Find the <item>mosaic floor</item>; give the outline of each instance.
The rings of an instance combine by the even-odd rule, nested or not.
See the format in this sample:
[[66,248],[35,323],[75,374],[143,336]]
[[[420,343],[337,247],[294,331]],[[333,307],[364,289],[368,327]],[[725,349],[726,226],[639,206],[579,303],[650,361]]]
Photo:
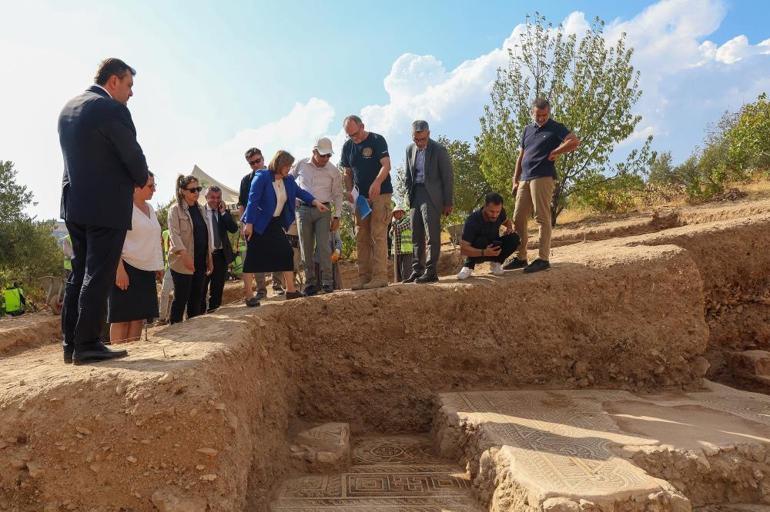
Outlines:
[[308,475],[287,480],[281,486],[271,507],[274,512],[310,512],[314,511],[379,512],[482,512],[471,493],[469,481],[461,468],[433,455],[429,438],[418,436],[378,436],[353,439],[351,468],[345,473],[326,475]]

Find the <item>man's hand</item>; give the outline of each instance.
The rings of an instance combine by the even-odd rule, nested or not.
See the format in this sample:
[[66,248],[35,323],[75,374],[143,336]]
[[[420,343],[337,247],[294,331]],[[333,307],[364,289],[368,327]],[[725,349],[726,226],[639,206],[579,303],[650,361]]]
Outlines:
[[504,236],[512,234],[514,231],[513,227],[511,226],[505,226],[504,235]]
[[244,237],[248,242],[252,236],[253,232],[253,225],[249,223],[245,223],[243,227],[243,233]]
[[548,160],[551,161],[555,161],[559,155],[560,153],[556,152],[559,150],[555,149],[549,153]]
[[156,279],[158,283],[162,283],[163,278],[165,273],[163,270],[160,270],[156,271]]
[[313,200],[313,205],[317,208],[319,212],[325,212],[329,211],[329,208],[324,205],[324,204],[317,200]]
[[192,257],[189,253],[185,251],[185,252],[181,253],[182,262],[184,266],[186,269],[194,272],[195,268],[194,266],[194,262]]
[[502,249],[500,245],[491,244],[489,245],[488,245],[484,251],[484,255],[485,257],[490,256],[497,257],[501,253],[501,249]]
[[338,217],[334,217],[331,222],[330,231],[334,232],[338,231],[340,224],[340,220]]
[[207,260],[207,266],[206,275],[208,276],[212,274],[213,272],[213,261],[211,257],[210,256]]
[[129,277],[124,267],[121,263],[117,268],[115,284],[118,288],[124,291],[128,289],[129,283]]
[[369,194],[368,198],[370,202],[377,198],[380,195],[381,183],[376,180],[375,180],[370,187],[369,192]]
[[353,204],[353,196],[351,192],[345,192],[344,196],[346,201],[352,204]]
[[339,260],[341,256],[340,251],[338,250],[336,250],[332,253],[331,258],[332,263],[337,263]]
[[219,205],[219,211],[220,215],[224,214],[226,210],[226,205],[224,201],[220,201]]
[[513,181],[512,186],[511,192],[513,197],[515,198],[517,194],[517,191],[519,186],[519,182],[517,181]]
[[451,206],[444,206],[443,211],[443,215],[446,216],[450,215],[453,209],[453,207]]

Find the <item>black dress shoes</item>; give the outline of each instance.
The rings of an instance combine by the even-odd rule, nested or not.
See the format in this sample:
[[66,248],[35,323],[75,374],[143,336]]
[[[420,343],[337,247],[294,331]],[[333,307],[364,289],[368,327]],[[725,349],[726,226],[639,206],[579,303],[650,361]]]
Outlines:
[[74,365],[79,365],[121,358],[126,357],[128,354],[126,350],[112,350],[108,348],[102,343],[97,343],[92,345],[88,345],[80,349],[76,348],[72,355],[72,361]]
[[438,277],[436,274],[432,273],[430,274],[426,273],[415,279],[415,283],[421,284],[430,283],[439,281]]
[[71,350],[65,350],[63,355],[63,359],[65,364],[72,364],[73,362],[73,351]]
[[402,281],[402,283],[410,283],[414,282],[423,275],[415,272],[413,272],[409,277]]

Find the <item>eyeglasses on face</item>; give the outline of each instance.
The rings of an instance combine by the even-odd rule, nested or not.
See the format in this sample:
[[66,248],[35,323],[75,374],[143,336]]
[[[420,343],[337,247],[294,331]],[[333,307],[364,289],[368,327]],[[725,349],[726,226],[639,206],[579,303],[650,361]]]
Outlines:
[[264,158],[262,157],[258,157],[251,160],[249,160],[247,159],[248,164],[252,166],[261,164],[264,162]]
[[316,151],[317,156],[320,158],[329,158],[333,155],[329,154],[323,154],[319,153]]
[[198,186],[198,187],[189,188],[185,188],[186,191],[194,193],[199,193],[202,191],[202,187]]

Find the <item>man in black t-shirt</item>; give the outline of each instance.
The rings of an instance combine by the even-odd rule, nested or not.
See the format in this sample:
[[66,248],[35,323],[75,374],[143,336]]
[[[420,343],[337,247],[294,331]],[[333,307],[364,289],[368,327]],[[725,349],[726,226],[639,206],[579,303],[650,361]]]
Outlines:
[[[260,149],[253,147],[246,151],[245,156],[246,160],[252,170],[243,177],[240,184],[238,205],[239,219],[241,218],[247,205],[251,183],[257,170],[266,168],[263,155]],[[244,296],[247,306],[259,306],[259,300],[264,299],[267,295],[266,282],[265,273],[259,273],[255,274],[249,273],[242,273],[242,278],[244,286]],[[280,272],[274,272],[272,276],[273,280],[272,288],[278,296],[284,293]],[[257,288],[257,292],[256,296],[252,295],[254,277],[256,278]],[[245,239],[240,239],[239,243],[247,244]]]
[[391,166],[386,139],[380,135],[372,132],[367,132],[360,117],[353,115],[344,118],[343,126],[348,138],[342,149],[340,164],[345,173],[345,188],[348,196],[348,200],[352,202],[351,192],[354,185],[362,197],[366,199],[371,209],[371,213],[363,219],[359,214],[359,209],[355,208],[356,226],[357,259],[359,282],[352,289],[366,289],[384,287],[388,285],[388,262],[387,239],[388,226],[392,211],[391,199],[393,190],[389,173]]
[[[503,198],[497,193],[493,192],[486,195],[484,207],[471,213],[467,218],[464,225],[460,245],[460,252],[467,257],[463,267],[457,276],[461,281],[470,277],[476,264],[482,262],[491,262],[491,272],[498,276],[503,274],[502,262],[516,250],[519,243],[519,236],[513,232],[513,226],[503,207]],[[503,235],[499,235],[501,226],[505,228]]]
[[[580,144],[579,139],[566,127],[550,118],[550,103],[541,97],[533,102],[532,111],[533,123],[525,127],[522,137],[520,152],[516,163],[512,186],[512,193],[515,198],[514,225],[521,242],[517,256],[504,266],[506,270],[524,268],[524,272],[535,272],[549,268],[551,229],[551,205],[556,177],[555,162],[558,156],[574,151]],[[528,219],[533,213],[539,226],[539,257],[529,265],[527,258],[527,229]]]

